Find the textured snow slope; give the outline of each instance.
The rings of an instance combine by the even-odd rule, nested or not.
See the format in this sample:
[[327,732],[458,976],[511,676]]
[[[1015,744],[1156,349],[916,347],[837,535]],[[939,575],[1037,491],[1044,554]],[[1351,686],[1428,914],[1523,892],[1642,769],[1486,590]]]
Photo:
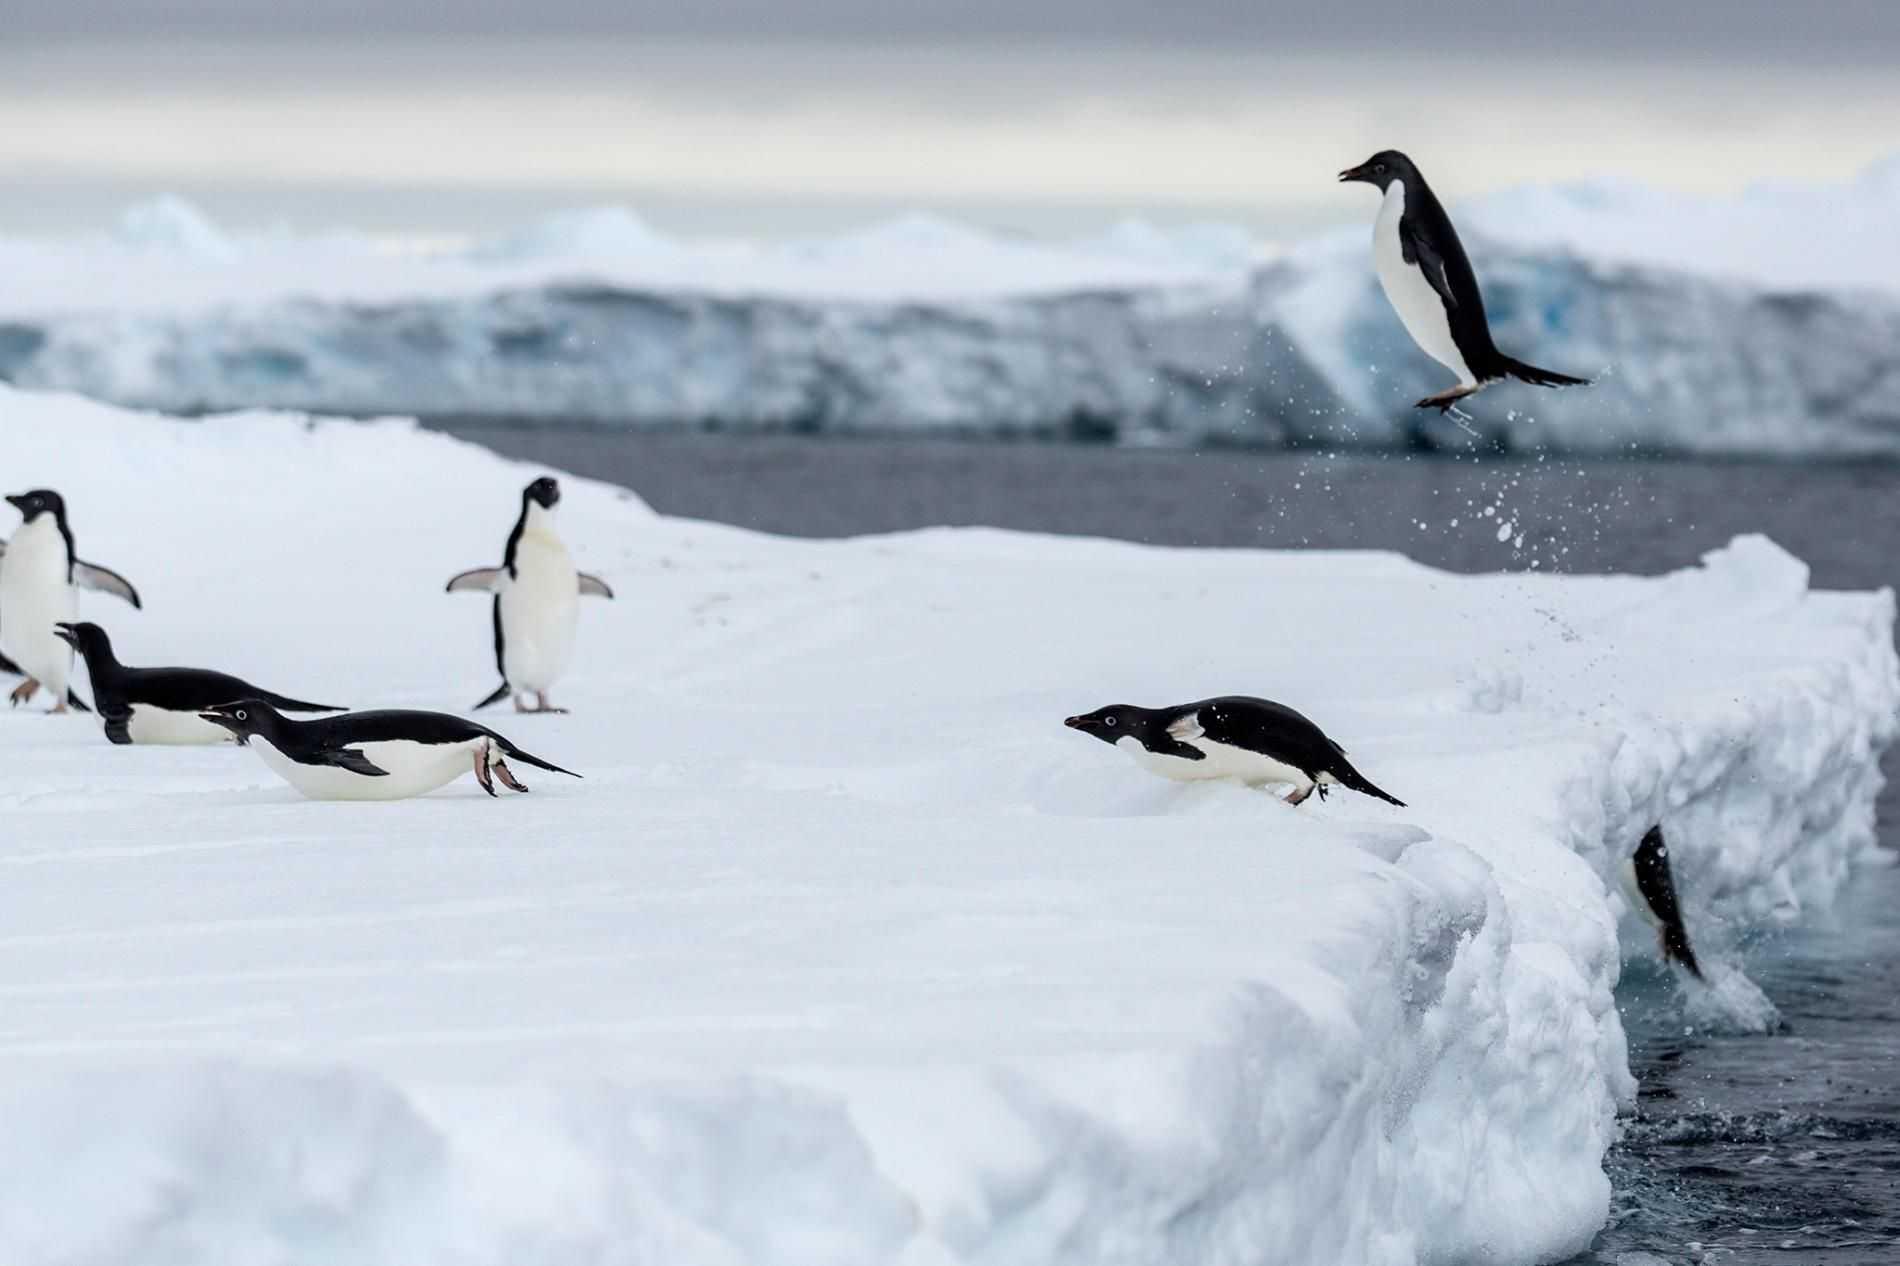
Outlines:
[[[620,208],[573,212],[473,246],[397,250],[352,237],[231,236],[176,199],[135,208],[113,236],[65,241],[0,240],[0,380],[170,410],[284,406],[363,414],[398,412],[738,429],[1015,433],[1180,442],[1209,438],[1265,444],[1471,444],[1464,431],[1410,406],[1447,379],[1406,337],[1371,275],[1368,193],[1361,227],[1304,244],[1263,268],[1238,230],[1125,223],[1089,239],[1037,243],[918,216],[837,238],[765,246],[671,240]],[[1624,454],[1634,448],[1720,453],[1900,455],[1900,164],[1888,161],[1840,188],[1758,189],[1736,199],[1699,199],[1610,184],[1521,190],[1458,208],[1501,344],[1536,363],[1597,378],[1591,389],[1555,393],[1508,384],[1476,401],[1474,431],[1509,446]]]
[[[1872,801],[1897,699],[1889,596],[1810,594],[1800,563],[1754,539],[1666,579],[1450,578],[1391,555],[1184,551],[966,530],[804,543],[655,517],[630,495],[570,477],[562,520],[579,560],[621,595],[584,608],[578,672],[556,692],[573,716],[491,720],[528,749],[586,773],[580,783],[525,770],[534,794],[489,801],[471,781],[401,804],[305,803],[241,749],[115,749],[82,717],[0,716],[0,1255],[10,1262],[1260,1263],[1548,1261],[1582,1246],[1606,1212],[1600,1159],[1629,1086],[1613,994],[1620,953],[1654,949],[1604,877],[1658,817],[1667,825],[1698,948],[1733,973],[1737,935],[1826,904],[1872,836]],[[439,591],[447,575],[497,555],[527,469],[404,424],[314,424],[260,415],[182,424],[0,389],[9,479],[65,490],[82,552],[139,583],[147,611],[86,597],[131,662],[198,662],[360,705],[464,706],[492,686],[485,604]],[[1298,810],[1242,788],[1162,784],[1059,719],[1111,699],[1158,702],[1224,691],[1266,692],[1315,714],[1409,810],[1343,794]]]

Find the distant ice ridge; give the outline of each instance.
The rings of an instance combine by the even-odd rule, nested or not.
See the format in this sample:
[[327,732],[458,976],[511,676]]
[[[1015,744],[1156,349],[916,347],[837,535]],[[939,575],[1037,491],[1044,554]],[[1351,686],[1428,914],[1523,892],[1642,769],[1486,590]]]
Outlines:
[[1165,228],[1135,221],[1064,243],[1005,238],[921,214],[834,238],[768,245],[674,241],[621,207],[577,211],[465,248],[395,249],[351,238],[230,237],[175,198],[132,210],[115,236],[86,242],[0,242],[0,380],[174,411],[263,406],[643,427],[927,434],[1020,434],[1161,443],[1231,442],[1276,446],[1495,445],[1602,453],[1900,454],[1900,158],[1839,189],[1764,188],[1721,201],[1608,185],[1518,191],[1479,200],[1462,214],[1500,342],[1540,364],[1598,378],[1593,387],[1557,393],[1508,384],[1479,397],[1467,430],[1409,406],[1448,381],[1406,338],[1373,281],[1364,231],[1334,233],[1266,265],[1241,231],[1216,225]]
[[[657,517],[630,492],[567,476],[561,524],[581,566],[610,578],[622,599],[585,612],[566,716],[491,720],[587,778],[492,803],[469,781],[420,801],[362,807],[299,801],[244,750],[110,748],[90,718],[0,714],[0,929],[0,1258],[13,1266],[251,1261],[407,1266],[654,1261],[670,1266],[1523,1263],[1561,1259],[1586,1244],[1608,1209],[1601,1159],[1632,1090],[1613,992],[1622,960],[1654,972],[1655,938],[1625,908],[1614,872],[1649,825],[1665,824],[1691,935],[1722,989],[1687,992],[1698,1022],[1749,1023],[1743,944],[1826,908],[1872,841],[1879,758],[1900,710],[1891,595],[1813,593],[1803,564],[1756,537],[1661,578],[1447,577],[1388,554],[1172,550],[971,529],[806,542]],[[250,414],[186,423],[0,387],[0,441],[16,482],[60,487],[82,539],[140,583],[145,610],[98,609],[128,660],[208,664],[369,706],[462,707],[492,678],[485,610],[438,592],[491,526],[497,550],[529,468],[416,427]],[[1408,810],[1341,793],[1296,809],[1239,787],[1169,785],[1059,725],[1061,716],[1114,699],[1157,703],[1230,690],[1267,692],[1317,717]]]

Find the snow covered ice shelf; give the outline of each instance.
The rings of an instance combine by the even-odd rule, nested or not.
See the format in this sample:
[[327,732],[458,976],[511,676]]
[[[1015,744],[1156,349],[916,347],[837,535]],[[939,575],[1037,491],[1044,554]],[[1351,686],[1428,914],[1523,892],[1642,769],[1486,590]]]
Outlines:
[[[1693,935],[1731,983],[1741,934],[1825,906],[1864,849],[1898,698],[1890,596],[1811,593],[1801,563],[1755,538],[1664,579],[1444,576],[1391,555],[1169,550],[972,530],[811,543],[656,517],[627,492],[569,477],[562,522],[581,566],[609,578],[620,599],[585,607],[569,717],[492,716],[503,733],[587,777],[529,776],[534,794],[491,801],[470,781],[400,804],[305,803],[240,749],[113,749],[87,718],[0,717],[0,1256],[9,1262],[1378,1263],[1553,1260],[1585,1244],[1607,1209],[1600,1161],[1631,1088],[1612,990],[1622,957],[1655,949],[1608,877],[1650,824],[1665,822]],[[446,576],[497,555],[527,468],[405,424],[313,423],[257,415],[182,424],[67,398],[0,391],[8,481],[63,490],[82,552],[131,576],[147,610],[85,598],[132,663],[203,663],[314,698],[458,709],[494,684],[484,603],[440,592]],[[1166,785],[1059,722],[1106,701],[1163,702],[1234,690],[1269,694],[1310,712],[1409,810],[1342,793],[1296,810],[1239,787]]]

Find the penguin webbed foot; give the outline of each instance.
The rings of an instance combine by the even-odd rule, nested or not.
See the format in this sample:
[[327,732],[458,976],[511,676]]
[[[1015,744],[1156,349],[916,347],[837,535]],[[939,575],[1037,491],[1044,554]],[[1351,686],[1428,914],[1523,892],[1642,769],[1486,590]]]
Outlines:
[[28,677],[12,690],[9,696],[10,706],[17,707],[31,700],[40,688],[39,682],[35,679]]
[[1285,803],[1294,806],[1299,806],[1303,804],[1311,797],[1319,785],[1315,782],[1298,789],[1291,795],[1287,797]]
[[1327,798],[1329,793],[1327,784],[1316,781],[1314,785],[1320,799],[1324,802]]
[[497,759],[492,766],[492,773],[500,779],[505,786],[518,793],[527,793],[530,789],[518,780],[511,769],[506,765],[505,760]]
[[474,759],[474,771],[478,781],[484,791],[491,797],[497,796],[490,773],[489,764],[489,752],[486,746],[475,752]]

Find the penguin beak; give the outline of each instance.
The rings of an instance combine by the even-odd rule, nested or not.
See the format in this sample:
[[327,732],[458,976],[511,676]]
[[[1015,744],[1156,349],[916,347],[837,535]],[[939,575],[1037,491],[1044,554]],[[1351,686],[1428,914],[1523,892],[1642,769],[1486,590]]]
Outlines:
[[1358,180],[1362,177],[1362,168],[1358,167],[1354,167],[1341,171],[1338,175],[1338,181],[1342,183]]
[[1072,716],[1065,719],[1063,723],[1066,727],[1074,729],[1085,729],[1087,722],[1086,718],[1082,716]]
[[4,498],[7,502],[23,512],[26,508],[24,496],[16,494],[9,494]]
[[231,733],[236,742],[243,744],[247,743],[249,737],[239,731],[234,720],[217,709],[213,708],[202,711],[198,714],[200,719],[225,729]]
[[77,637],[72,625],[65,623],[60,623],[53,626],[56,636],[73,648],[77,650]]

